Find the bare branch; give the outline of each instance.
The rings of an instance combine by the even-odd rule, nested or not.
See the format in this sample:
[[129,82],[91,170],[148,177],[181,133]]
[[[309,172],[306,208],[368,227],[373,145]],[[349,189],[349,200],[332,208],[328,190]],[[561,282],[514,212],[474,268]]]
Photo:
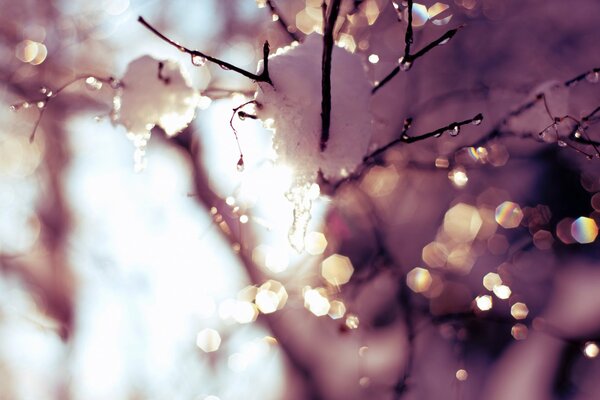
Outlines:
[[403,134],[397,139],[377,149],[365,157],[363,161],[367,162],[382,154],[390,148],[402,143],[412,143],[433,137],[439,137],[444,133],[448,133],[453,136],[458,134],[462,126],[472,124],[479,125],[483,119],[483,114],[478,114],[472,118],[462,121],[452,123],[446,126],[427,133],[416,136],[408,136],[407,134]]
[[38,128],[45,111],[50,101],[59,95],[63,91],[75,83],[82,81],[95,88],[100,89],[103,83],[108,84],[113,89],[117,89],[124,86],[123,84],[115,78],[111,77],[106,78],[94,76],[90,74],[83,75],[80,75],[71,80],[54,90],[44,87],[39,91],[42,95],[41,97],[10,105],[10,110],[15,111],[22,109],[34,108],[38,110],[38,116],[29,137],[29,143],[33,142]]
[[407,27],[405,37],[405,48],[403,57],[399,60],[399,64],[379,82],[372,88],[372,94],[374,94],[398,74],[401,70],[408,71],[417,59],[423,56],[437,46],[447,43],[464,25],[461,25],[456,28],[449,30],[414,54],[411,54],[411,46],[413,42],[412,16],[413,0],[408,0],[408,16]]
[[263,54],[264,68],[261,74],[259,75],[249,72],[234,65],[211,56],[197,50],[192,50],[174,41],[163,34],[147,22],[143,17],[139,16],[138,21],[157,36],[177,49],[190,55],[193,64],[198,63],[194,60],[198,58],[212,62],[227,70],[231,70],[252,80],[258,82],[265,82],[273,85],[268,73],[267,63],[269,51],[269,45],[266,41],[263,46]]

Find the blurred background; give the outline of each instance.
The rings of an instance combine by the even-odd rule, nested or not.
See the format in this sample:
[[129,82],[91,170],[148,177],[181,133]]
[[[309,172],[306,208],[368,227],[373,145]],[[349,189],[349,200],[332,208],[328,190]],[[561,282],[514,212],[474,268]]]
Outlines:
[[[233,109],[253,97],[257,85],[248,79],[214,65],[193,66],[187,56],[161,40],[136,21],[140,14],[168,37],[253,72],[262,56],[262,43],[267,39],[273,50],[322,31],[321,0],[184,0],[20,1],[0,0],[0,83],[0,399],[194,399],[600,399],[600,283],[598,226],[600,222],[599,87],[600,3],[594,0],[476,0],[420,1],[413,6],[414,51],[451,29],[464,25],[452,40],[430,51],[371,96],[372,150],[399,137],[406,117],[414,118],[409,134],[420,134],[483,114],[482,124],[464,126],[460,133],[391,148],[353,180],[339,184],[322,182],[314,195],[303,252],[298,253],[287,241],[294,210],[285,195],[294,174],[272,162],[271,133],[257,120],[232,118]],[[134,172],[134,148],[124,127],[110,121],[115,89],[108,78],[121,79],[129,63],[142,55],[178,61],[202,97],[193,122],[172,140],[156,127],[148,144],[146,169]],[[336,37],[338,44],[361,59],[373,86],[395,68],[404,51],[407,4],[385,0],[343,1]],[[236,128],[246,165],[242,172],[236,166],[239,156],[230,120]],[[104,83],[78,78],[99,77]],[[567,136],[573,131],[586,141]]]

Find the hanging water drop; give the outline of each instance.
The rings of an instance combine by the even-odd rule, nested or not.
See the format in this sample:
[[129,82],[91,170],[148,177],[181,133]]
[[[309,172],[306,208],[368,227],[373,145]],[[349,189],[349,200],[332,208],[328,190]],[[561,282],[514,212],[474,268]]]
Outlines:
[[25,102],[21,104],[21,107],[27,109],[31,107],[31,104],[27,102]]
[[191,61],[193,65],[201,67],[205,65],[207,60],[206,59],[206,58],[198,54],[194,54],[191,58]]
[[46,106],[46,102],[44,101],[38,101],[36,105],[38,109],[42,109]]
[[596,71],[590,71],[586,76],[586,80],[591,83],[598,83],[600,79],[600,72]]
[[442,132],[441,132],[434,134],[434,136],[432,137],[438,138],[442,136]]
[[241,155],[238,161],[236,166],[238,171],[240,172],[244,171],[245,166],[243,158],[243,156]]
[[411,69],[412,65],[413,64],[411,60],[404,60],[404,57],[402,57],[398,60],[400,68],[403,71],[407,71]]
[[13,111],[17,111],[19,107],[18,107],[15,105],[10,105],[9,108],[9,110],[15,112]]
[[43,94],[48,94],[46,93],[50,90],[46,87],[42,86],[39,90],[40,93]]
[[407,134],[403,134],[401,137],[402,140],[406,141],[410,139],[410,138]]
[[580,139],[582,137],[582,133],[579,129],[575,131],[574,136],[575,138]]
[[482,114],[478,114],[473,118],[472,123],[473,125],[477,126],[481,124],[483,120],[483,116]]
[[443,40],[438,43],[438,45],[443,45],[449,42],[450,38],[447,38]]
[[559,147],[566,147],[567,145],[567,143],[565,141],[561,140],[560,139],[557,143]]
[[452,125],[447,131],[448,134],[453,137],[458,136],[460,132],[460,126],[458,125]]

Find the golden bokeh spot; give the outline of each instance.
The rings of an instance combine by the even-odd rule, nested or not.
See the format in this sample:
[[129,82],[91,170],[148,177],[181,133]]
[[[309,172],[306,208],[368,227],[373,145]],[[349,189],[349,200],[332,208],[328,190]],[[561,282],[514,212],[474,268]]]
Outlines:
[[322,288],[317,288],[313,289],[307,286],[303,291],[304,302],[304,306],[312,313],[317,316],[322,316],[327,315],[330,309],[331,305],[324,289]]
[[323,253],[326,248],[328,243],[326,238],[324,234],[319,232],[309,232],[305,238],[305,248],[306,252],[312,255],[319,255]]
[[475,300],[476,305],[479,310],[483,311],[487,311],[491,309],[492,309],[493,305],[492,298],[490,295],[485,295],[481,296],[478,296]]
[[430,287],[432,283],[432,279],[431,275],[427,269],[416,267],[409,272],[406,279],[408,287],[412,290],[417,293],[421,293],[427,291]]
[[521,323],[516,323],[511,329],[511,334],[515,340],[524,340],[527,338],[528,334],[528,330],[527,326]]
[[333,254],[322,262],[322,268],[321,272],[324,279],[331,284],[337,286],[347,283],[350,279],[353,273],[354,269],[349,258],[338,254]]
[[590,341],[589,341],[585,343],[583,352],[586,358],[596,358],[600,353],[600,349],[597,343]]
[[493,293],[499,298],[505,300],[509,298],[511,294],[511,290],[508,286],[504,285],[495,285],[493,289]]
[[260,311],[265,314],[272,313],[284,307],[288,298],[288,294],[284,286],[280,282],[273,280],[269,280],[258,288],[255,298],[256,305]]
[[335,320],[336,319],[340,319],[344,316],[346,312],[346,308],[344,303],[339,300],[335,300],[330,302],[330,308],[328,313],[329,317]]
[[521,302],[517,302],[511,306],[511,314],[515,319],[520,320],[527,318],[528,314],[529,314],[529,310],[526,304]]
[[502,280],[499,274],[491,272],[486,274],[483,278],[483,286],[489,291],[493,291],[494,287],[495,287],[502,284]]
[[468,378],[468,372],[464,369],[460,369],[458,370],[457,370],[455,375],[457,380],[462,381],[466,381]]
[[345,321],[345,326],[350,329],[357,329],[359,326],[360,322],[358,316],[354,314],[348,314]]
[[476,207],[463,203],[458,203],[446,212],[443,225],[445,233],[454,240],[458,242],[470,242],[476,237],[482,225],[482,219]]

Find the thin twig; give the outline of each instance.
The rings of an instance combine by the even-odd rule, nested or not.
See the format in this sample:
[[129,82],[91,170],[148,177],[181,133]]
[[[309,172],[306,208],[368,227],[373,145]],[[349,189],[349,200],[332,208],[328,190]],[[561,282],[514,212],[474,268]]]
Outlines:
[[298,42],[301,40],[295,32],[290,31],[289,26],[286,21],[281,14],[272,1],[273,0],[266,0],[266,3],[270,10],[272,15],[288,35],[292,41],[296,41]]
[[263,55],[264,67],[262,72],[258,75],[240,68],[234,65],[211,56],[197,50],[192,50],[167,37],[147,22],[143,17],[139,16],[138,21],[157,36],[169,44],[177,48],[177,49],[190,55],[193,63],[196,58],[200,57],[200,58],[214,63],[227,70],[231,70],[240,74],[256,82],[265,82],[273,85],[268,73],[268,63],[269,45],[266,40],[263,46]]
[[401,135],[400,137],[377,149],[368,155],[364,157],[364,163],[372,160],[386,151],[390,148],[402,143],[412,143],[433,137],[440,137],[443,133],[448,132],[453,133],[451,134],[457,133],[461,126],[472,124],[479,124],[483,119],[483,115],[478,113],[475,117],[465,120],[452,123],[446,126],[427,133],[416,136],[409,136],[405,134]]
[[322,108],[321,113],[322,127],[320,143],[320,150],[323,151],[326,149],[330,134],[331,114],[331,76],[332,54],[334,43],[334,29],[340,9],[341,0],[332,0],[330,6],[329,15],[326,21],[325,25],[323,43],[322,68]]
[[[255,100],[251,100],[244,103],[233,109],[232,115],[230,119],[230,126],[234,134],[236,142],[239,152],[240,156],[237,163],[237,167],[240,171],[244,169],[244,163],[243,154],[239,140],[238,133],[233,124],[234,117],[235,117],[239,110],[246,106],[250,104],[259,104]],[[247,116],[251,118],[256,117],[249,114],[244,113],[244,116]]]
[[[479,147],[484,145],[491,141],[504,135],[511,134],[516,137],[517,134],[504,128],[510,121],[536,106],[539,102],[545,102],[546,111],[549,112],[546,106],[545,93],[538,93],[535,98],[523,104],[516,109],[510,112],[504,117],[491,129],[489,133],[481,138],[471,145],[473,147]],[[597,147],[600,143],[592,140],[589,137],[585,138],[577,138],[573,134],[586,123],[594,119],[594,117],[600,110],[600,105],[590,113],[582,118],[572,135],[569,138],[582,144],[594,146],[598,156],[600,157],[600,153]],[[592,74],[596,74],[600,73],[600,67],[595,67],[561,83],[559,83],[548,89],[550,90],[555,88],[562,87],[569,89],[578,83],[587,79]],[[556,123],[555,118],[549,114],[554,123]],[[521,135],[522,138],[531,137],[528,135]],[[566,116],[561,119],[567,118],[571,116]],[[580,148],[576,150],[581,152]]]
[[415,53],[411,55],[411,46],[414,40],[414,35],[412,25],[413,15],[412,17],[413,1],[409,0],[407,10],[407,26],[405,36],[405,45],[404,54],[400,60],[398,65],[379,82],[372,88],[372,94],[374,94],[392,79],[402,70],[407,71],[411,68],[415,61],[426,54],[434,48],[440,45],[447,43],[464,25],[461,25],[448,31]]
[[36,132],[39,127],[41,120],[48,105],[51,100],[56,97],[63,91],[73,84],[83,80],[87,80],[91,78],[98,82],[110,85],[114,90],[124,86],[121,82],[112,77],[104,78],[94,76],[90,74],[86,74],[84,75],[80,75],[71,80],[54,90],[44,88],[45,92],[43,92],[44,96],[37,99],[29,100],[20,103],[12,104],[10,107],[11,110],[16,111],[22,108],[29,108],[31,107],[37,109],[39,113],[29,138],[30,144],[34,141]]

